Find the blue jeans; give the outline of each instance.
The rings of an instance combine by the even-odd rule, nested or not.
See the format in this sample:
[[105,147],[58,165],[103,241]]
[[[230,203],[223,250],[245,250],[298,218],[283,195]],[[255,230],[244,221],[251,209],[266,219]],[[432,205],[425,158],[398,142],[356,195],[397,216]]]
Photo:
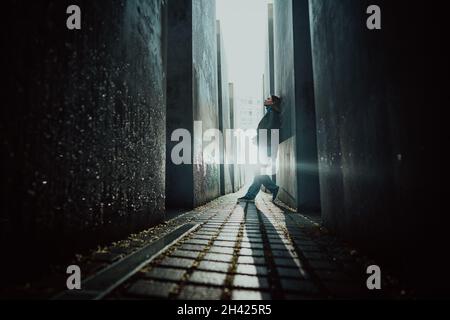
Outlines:
[[261,186],[263,185],[273,194],[277,191],[278,187],[272,180],[268,175],[259,175],[261,176],[256,176],[245,197],[251,199],[255,199],[260,190]]

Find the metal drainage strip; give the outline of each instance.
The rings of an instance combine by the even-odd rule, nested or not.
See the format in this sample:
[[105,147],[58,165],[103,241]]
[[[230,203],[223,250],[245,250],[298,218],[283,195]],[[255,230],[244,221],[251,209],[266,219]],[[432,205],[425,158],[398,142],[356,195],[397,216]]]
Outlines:
[[82,282],[82,290],[67,290],[53,298],[56,300],[99,300],[103,298],[131,277],[169,247],[175,243],[181,238],[198,228],[200,224],[185,224],[169,234],[158,240],[146,246],[134,253],[100,271]]

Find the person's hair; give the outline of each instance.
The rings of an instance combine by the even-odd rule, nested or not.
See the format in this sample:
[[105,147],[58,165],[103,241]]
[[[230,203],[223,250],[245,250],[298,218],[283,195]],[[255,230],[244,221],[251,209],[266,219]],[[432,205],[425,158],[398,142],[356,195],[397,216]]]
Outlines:
[[281,102],[281,98],[275,95],[271,95],[272,100],[274,104],[279,105]]

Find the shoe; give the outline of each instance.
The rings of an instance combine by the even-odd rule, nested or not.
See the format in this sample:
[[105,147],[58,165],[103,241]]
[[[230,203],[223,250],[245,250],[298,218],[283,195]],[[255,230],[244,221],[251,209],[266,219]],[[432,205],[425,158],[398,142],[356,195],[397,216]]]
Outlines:
[[254,199],[247,197],[241,197],[243,198],[238,198],[238,202],[246,202],[255,203],[255,199]]
[[272,201],[274,202],[276,199],[279,192],[279,189],[281,188],[277,187],[273,193],[273,196]]

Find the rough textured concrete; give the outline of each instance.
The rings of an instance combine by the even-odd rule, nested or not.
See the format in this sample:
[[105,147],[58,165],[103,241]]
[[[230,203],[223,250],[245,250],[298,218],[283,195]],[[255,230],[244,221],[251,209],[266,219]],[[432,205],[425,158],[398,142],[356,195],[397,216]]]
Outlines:
[[171,159],[171,154],[173,147],[179,142],[171,142],[171,134],[178,129],[187,129],[193,137],[193,117],[192,62],[192,2],[183,0],[171,0],[168,4],[168,37],[167,41],[169,50],[167,52],[167,124],[166,128],[167,132],[166,183],[166,206],[178,208],[192,208],[194,205],[194,198],[192,189],[193,183],[193,169],[192,165],[175,165]]
[[192,134],[192,162],[201,164],[187,164],[176,166],[167,157],[167,199],[166,204],[174,207],[189,208],[204,204],[220,195],[220,166],[216,164],[206,164],[202,148],[193,148],[196,144],[195,139],[202,139],[202,136],[194,137],[194,121],[201,121],[203,132],[209,129],[219,129],[219,123],[217,61],[215,1],[203,0],[174,0],[169,2],[168,58],[168,107],[167,111],[168,149],[168,157],[175,143],[170,141],[170,137],[174,129],[186,129]]
[[298,207],[302,209],[316,210],[320,209],[320,195],[316,130],[316,119],[314,89],[313,78],[313,66],[311,50],[311,44],[309,12],[309,5],[308,0],[293,0],[293,8],[294,50],[295,94],[296,92],[295,109],[295,123],[297,183],[298,201]]
[[226,130],[233,128],[232,119],[232,111],[230,104],[228,73],[228,68],[226,56],[226,49],[223,42],[223,36],[220,27],[220,21],[217,21],[217,39],[218,79],[218,93],[219,115],[219,129],[224,136],[224,141],[221,148],[220,183],[220,187],[221,195],[232,193],[234,189],[234,164],[228,162],[233,162],[233,152],[235,141],[234,137],[227,137]]
[[266,59],[264,75],[263,99],[265,99],[275,92],[275,87],[274,56],[274,19],[273,4],[269,2],[268,7],[268,20],[266,42]]
[[[442,240],[436,240],[443,235],[439,226],[439,209],[433,209],[439,202],[439,184],[433,181],[430,163],[435,149],[430,146],[435,137],[434,115],[423,110],[432,103],[434,96],[425,97],[425,82],[434,78],[425,76],[425,64],[435,60],[440,61],[438,55],[431,57],[431,51],[427,60],[426,37],[432,37],[439,29],[426,33],[427,25],[411,26],[412,21],[420,21],[427,16],[421,6],[414,6],[405,1],[376,1],[382,9],[382,31],[369,31],[366,27],[366,9],[371,1],[332,1],[310,0],[310,4],[317,114],[318,118],[318,141],[320,161],[320,179],[323,217],[327,226],[345,238],[368,248],[386,258],[391,257],[391,263],[397,262],[401,267],[399,272],[410,275],[415,284],[422,283],[427,286],[443,285],[446,276],[439,271],[446,259],[439,259],[437,249]],[[431,272],[439,278],[435,284],[429,277],[423,278],[424,270],[435,268]],[[431,210],[438,215],[432,219],[425,218]],[[417,252],[426,255],[417,259]]]
[[[238,164],[238,158],[237,160],[238,150],[238,144],[236,141],[233,146],[233,160],[235,164],[233,168],[233,192],[237,192],[243,187],[244,183],[242,176],[243,166]],[[234,88],[234,84],[229,82],[229,87],[228,91],[229,97],[229,102],[231,113],[231,117],[230,121],[233,129],[237,128],[237,117],[235,97]]]
[[294,151],[295,149],[295,138],[293,137],[280,144],[278,152],[278,162],[277,179],[277,183],[280,187],[279,196],[278,196],[280,200],[287,204],[292,208],[297,208],[298,205],[296,173],[295,169],[296,167],[296,159]]
[[[69,31],[66,27],[66,8],[72,3],[68,1],[7,1],[1,5],[7,14],[5,24],[8,45],[1,49],[8,63],[3,70],[6,96],[2,110],[1,139],[2,143],[1,244],[10,244],[6,252],[2,250],[4,259],[16,262],[15,271],[19,274],[22,260],[34,261],[32,270],[28,269],[22,276],[37,271],[52,258],[73,254],[73,249],[82,250],[85,245],[91,245],[147,227],[163,218],[164,202],[165,122],[165,81],[163,31],[164,11],[162,1],[142,1],[122,0],[111,6],[109,1],[79,1],[82,8],[82,31]],[[34,250],[36,245],[46,250]],[[26,247],[26,256],[21,250]]]
[[[300,209],[317,210],[320,206],[320,197],[317,159],[316,124],[314,100],[312,64],[309,27],[308,2],[303,0],[295,1],[274,1],[275,63],[275,93],[282,98],[282,124],[280,137],[281,143],[279,151],[280,165],[277,175],[277,183],[281,188],[280,199],[294,208]],[[282,159],[289,159],[288,163],[282,163]]]
[[[279,199],[294,208],[298,206],[296,175],[295,143],[292,130],[295,118],[294,108],[295,110],[294,63],[293,24],[292,19],[292,1],[275,1],[274,6],[274,11],[275,71],[275,94],[282,97],[282,125],[280,133],[280,140],[281,144],[278,152],[279,166],[277,174],[277,183],[280,187]],[[290,162],[285,162],[288,158]]]
[[295,88],[294,49],[293,21],[292,6],[292,0],[286,1],[281,0],[274,1],[274,5],[275,61],[275,94],[279,96],[283,99],[282,104],[282,129],[280,135],[280,141],[282,142],[295,135],[295,108],[296,104],[295,97],[296,93]]
[[[193,103],[194,121],[202,121],[202,126],[204,131],[211,129],[219,129],[218,93],[217,86],[218,82],[217,69],[216,19],[216,9],[215,0],[192,0],[192,9],[193,23],[192,27],[193,37]],[[216,198],[220,195],[220,168],[219,164],[208,164],[205,160],[202,150],[194,150],[194,159],[200,159],[202,164],[194,166],[194,206],[198,206]]]

